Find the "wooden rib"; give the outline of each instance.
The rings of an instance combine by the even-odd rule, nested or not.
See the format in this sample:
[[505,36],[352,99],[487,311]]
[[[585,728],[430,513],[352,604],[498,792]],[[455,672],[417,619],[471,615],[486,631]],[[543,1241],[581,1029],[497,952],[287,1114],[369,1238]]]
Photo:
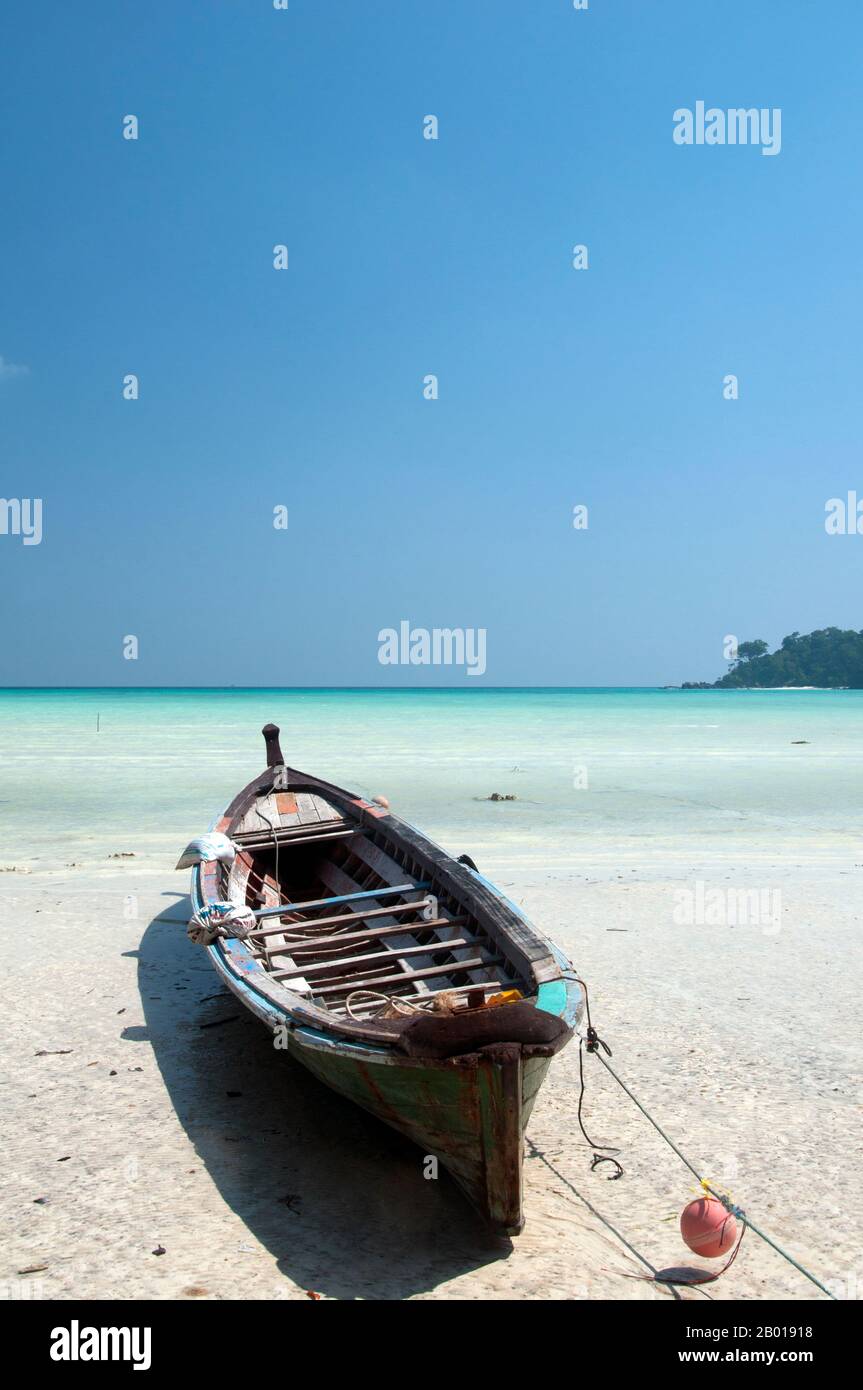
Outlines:
[[[359,923],[367,919],[424,909],[427,905],[427,899],[422,899],[417,902],[377,908],[359,912],[350,912],[333,916],[313,919],[303,919],[290,923],[289,926],[318,927],[327,927],[350,921]],[[275,927],[263,927],[250,930],[250,936],[257,938],[276,933],[283,929],[283,925]]]
[[[278,908],[282,908],[284,913],[312,910],[346,902],[370,898],[400,895],[404,893],[430,889],[431,883],[422,881],[371,890],[365,890],[308,901],[279,903],[257,914],[259,916],[274,916]],[[334,863],[330,867],[337,868]],[[344,877],[349,877],[342,871]]]
[[[383,965],[393,961],[393,954],[385,950],[315,962],[300,966],[295,965],[291,970],[279,970],[271,972],[272,978],[285,979],[295,975],[299,976],[342,967],[366,964],[370,962],[377,962]],[[398,951],[397,960],[401,961],[404,957],[420,954],[435,954],[441,951],[452,952],[478,945],[475,938],[457,938],[436,948],[433,943],[404,948]]]
[[[305,953],[310,950],[330,945],[341,945],[345,943],[376,939],[401,934],[415,935],[418,931],[437,930],[443,927],[458,927],[466,924],[469,919],[465,917],[457,918],[441,918],[427,921],[376,928],[318,938],[293,938],[290,942],[293,954]],[[266,955],[274,954],[271,946],[265,946],[261,954]],[[437,949],[438,943],[432,942],[427,944],[429,950]],[[292,924],[282,929],[287,931]],[[479,937],[471,939],[479,942]],[[448,944],[444,940],[440,946]]]
[[[331,893],[347,893],[356,881],[351,874],[361,877],[354,866],[349,872],[348,867],[355,864],[357,846],[364,846],[365,842],[359,836],[351,845],[337,850],[337,855],[343,862],[338,864],[335,858],[331,858],[320,868],[320,877]],[[405,866],[396,866],[387,883],[378,883],[377,889],[367,889],[363,905],[371,908],[399,902],[394,891],[406,878],[412,881],[416,890],[424,889],[434,891],[432,883]],[[408,920],[403,935],[395,934],[385,939],[388,948],[392,951],[394,959],[393,969],[398,969],[397,960],[398,949],[416,944],[416,922],[409,931],[411,924]],[[434,987],[421,979],[409,982],[406,987],[420,995],[426,996]],[[402,899],[409,899],[419,896],[418,892],[401,894]],[[430,954],[426,963],[430,966],[433,962]],[[393,925],[398,919],[394,916],[389,919]],[[387,919],[383,917],[379,922],[384,925]]]
[[[463,962],[452,962],[442,966],[428,967],[413,971],[404,971],[382,977],[357,980],[351,979],[338,984],[330,983],[315,990],[315,994],[326,994],[388,983],[404,982],[458,973],[471,969],[484,969],[503,960],[504,956],[496,955],[486,960],[478,956]],[[435,947],[430,947],[427,953],[432,954]],[[478,981],[477,986],[486,982]],[[394,954],[394,960],[399,958]]]
[[[406,873],[408,860],[406,864],[401,864],[383,848],[372,841],[366,836],[359,836],[348,849],[348,853],[369,866],[371,870],[385,880],[394,881]],[[425,993],[425,985],[419,980],[416,987],[419,992]],[[496,940],[492,945],[499,950],[502,946]],[[397,949],[394,954],[399,954]],[[477,984],[483,983],[478,980]]]

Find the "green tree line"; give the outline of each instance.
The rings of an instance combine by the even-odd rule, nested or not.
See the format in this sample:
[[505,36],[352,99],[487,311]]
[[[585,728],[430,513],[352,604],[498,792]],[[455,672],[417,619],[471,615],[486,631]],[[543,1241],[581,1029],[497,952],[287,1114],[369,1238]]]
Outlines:
[[762,638],[739,644],[737,657],[726,674],[711,685],[707,683],[685,683],[683,688],[773,688],[781,686],[806,686],[863,688],[863,632],[830,627],[805,634],[795,632],[784,638],[780,646],[772,654]]

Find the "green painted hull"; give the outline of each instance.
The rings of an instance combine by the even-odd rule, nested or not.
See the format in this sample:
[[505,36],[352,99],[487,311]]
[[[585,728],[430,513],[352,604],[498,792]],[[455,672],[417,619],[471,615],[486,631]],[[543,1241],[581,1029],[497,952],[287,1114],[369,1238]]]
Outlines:
[[469,1199],[495,1228],[516,1235],[523,1227],[523,1168],[524,1130],[550,1061],[549,1057],[524,1056],[518,1046],[501,1049],[501,1057],[478,1054],[452,1062],[418,1061],[376,1051],[311,1045],[301,1033],[291,1033],[288,1050],[322,1082],[414,1141],[425,1155],[433,1155],[444,1165]]

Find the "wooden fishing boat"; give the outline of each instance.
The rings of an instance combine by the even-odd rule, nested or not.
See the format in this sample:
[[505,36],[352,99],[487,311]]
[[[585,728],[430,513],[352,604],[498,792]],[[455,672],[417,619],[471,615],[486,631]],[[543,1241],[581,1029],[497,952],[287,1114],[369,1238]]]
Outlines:
[[275,725],[264,728],[268,768],[239,793],[212,827],[216,841],[229,837],[229,853],[216,858],[190,848],[179,864],[194,862],[192,897],[198,923],[219,903],[238,903],[248,925],[233,935],[229,924],[206,945],[216,971],[246,1007],[273,1029],[277,1041],[318,1078],[417,1143],[425,1156],[435,1156],[494,1227],[513,1235],[523,1228],[523,1132],[553,1055],[569,1040],[582,1011],[582,993],[566,957],[466,860],[458,861],[390,812],[383,798],[371,801],[284,765]]

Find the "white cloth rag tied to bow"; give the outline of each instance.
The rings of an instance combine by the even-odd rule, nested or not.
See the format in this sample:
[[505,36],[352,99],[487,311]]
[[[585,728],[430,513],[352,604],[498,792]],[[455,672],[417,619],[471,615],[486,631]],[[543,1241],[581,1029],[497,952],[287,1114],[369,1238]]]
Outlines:
[[225,834],[215,831],[211,831],[196,837],[186,846],[175,867],[178,870],[192,867],[200,863],[217,860],[228,865],[232,864],[236,855],[236,846]]
[[187,935],[194,944],[209,946],[220,936],[242,940],[247,938],[256,925],[256,919],[253,910],[247,906],[228,901],[222,901],[205,905],[196,912],[188,924]]

